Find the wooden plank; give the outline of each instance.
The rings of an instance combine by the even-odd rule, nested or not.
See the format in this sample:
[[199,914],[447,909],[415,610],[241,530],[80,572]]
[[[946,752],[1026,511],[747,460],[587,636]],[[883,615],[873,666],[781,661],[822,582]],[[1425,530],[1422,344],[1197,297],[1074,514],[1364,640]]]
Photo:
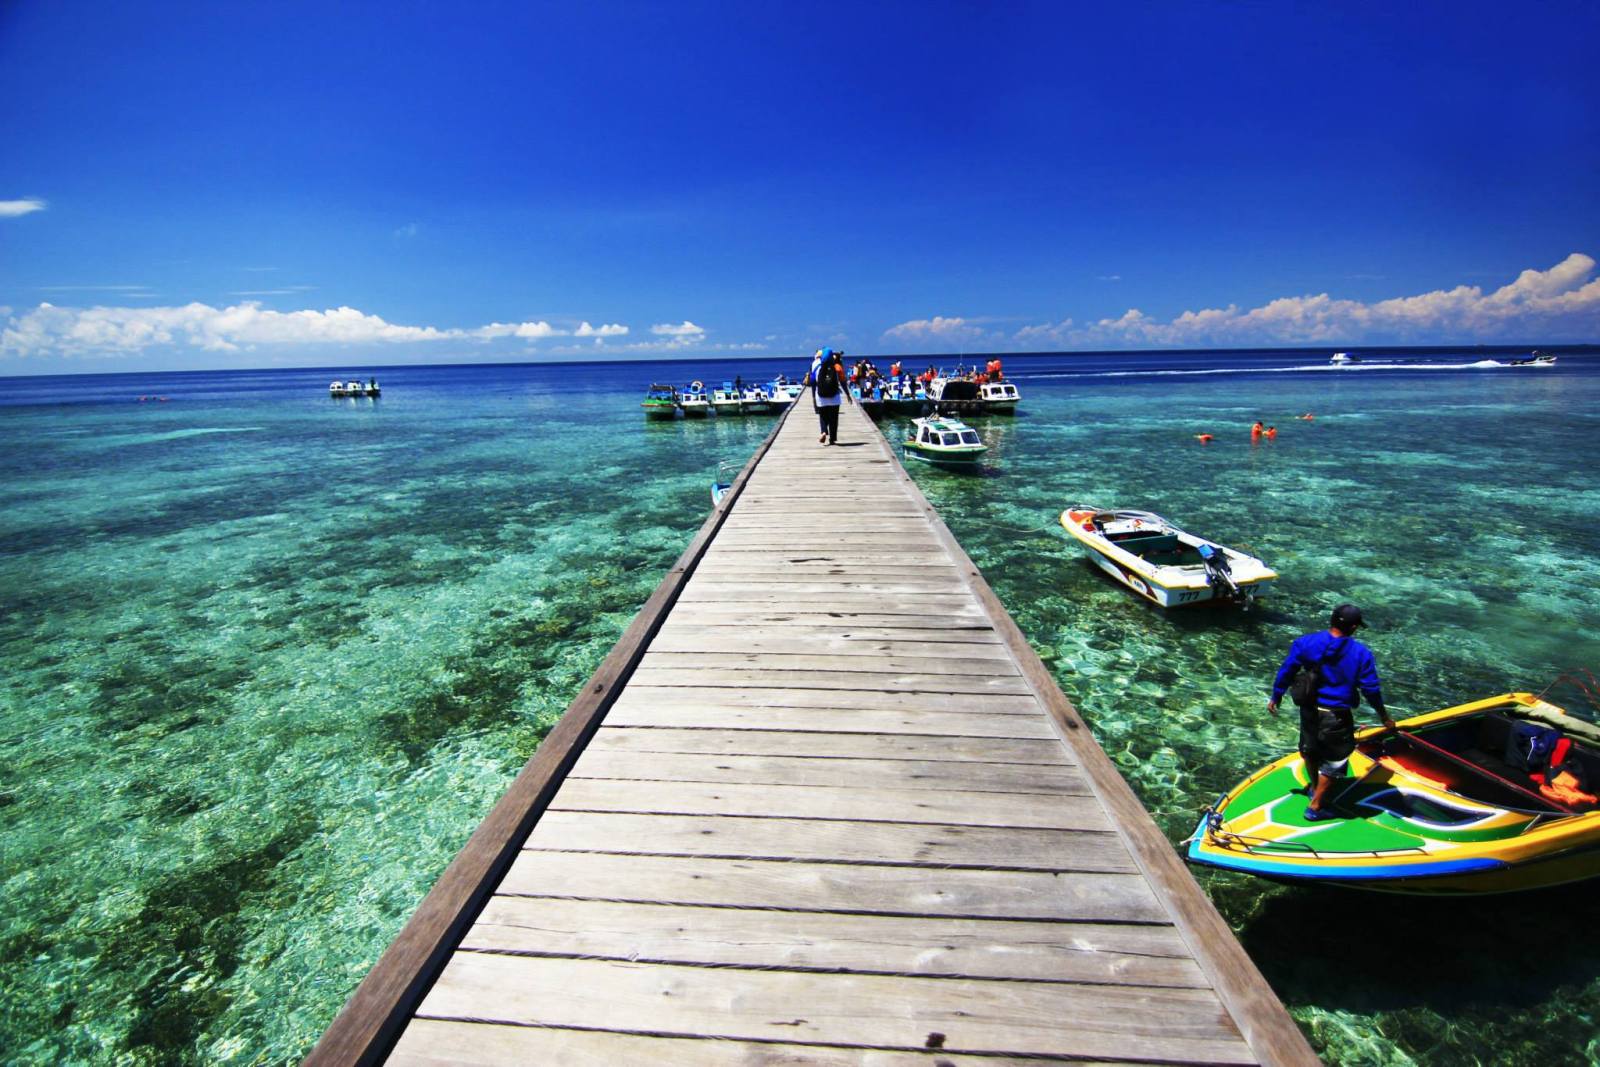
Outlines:
[[623,708],[619,703],[608,715],[607,725],[714,729],[718,730],[817,731],[827,733],[908,734],[946,738],[1013,738],[1054,740],[1050,726],[1036,715],[977,715],[952,712],[918,712],[883,710],[697,705]]
[[623,707],[647,707],[720,706],[773,708],[777,707],[882,710],[898,710],[910,712],[954,712],[964,714],[1037,716],[1038,703],[1031,694],[993,693],[958,694],[875,689],[867,686],[856,689],[770,689],[756,686],[699,688],[687,686],[656,686],[631,684],[618,701]]
[[[565,1067],[626,1067],[631,1064],[658,1067],[786,1067],[803,1064],[813,1067],[986,1067],[1059,1066],[1059,1059],[973,1057],[938,1051],[904,1052],[785,1043],[651,1036],[600,1031],[425,1019],[413,1021],[387,1062],[394,1067],[527,1067],[532,1064]],[[1097,1067],[1092,1062],[1076,1061],[1072,1067]]]
[[902,917],[728,909],[694,909],[673,905],[499,896],[491,901],[461,944],[470,950],[657,962],[752,966],[865,973],[989,977],[1045,981],[1204,988],[1207,983],[1173,927],[1159,926],[1024,922],[926,917]]
[[946,655],[986,659],[1011,658],[990,630],[911,630],[888,627],[848,627],[837,629],[814,625],[754,628],[748,625],[721,625],[685,620],[674,626],[664,627],[651,644],[651,651],[665,652],[736,651],[783,653],[787,651],[822,651],[832,654],[901,654],[927,657]]
[[630,1031],[914,1049],[935,1045],[954,1052],[1073,1056],[1137,1056],[1198,1063],[1248,1063],[1250,1054],[1211,990],[828,974],[508,956],[470,952],[456,954],[418,1010],[420,1016],[604,1029],[626,1020]]
[[730,668],[717,665],[688,669],[641,666],[634,671],[632,684],[656,688],[669,687],[690,688],[714,698],[714,689],[731,688],[749,691],[804,689],[809,690],[856,690],[880,685],[902,693],[957,694],[1007,694],[1032,698],[1031,689],[1019,673],[969,674],[924,673],[912,671],[885,673],[867,669],[866,663],[827,668],[787,670]]
[[304,1062],[307,1067],[378,1063],[399,1035],[419,999],[514,858],[521,843],[599,723],[694,570],[785,425],[781,418],[617,643],[505,793],[431,889],[407,923],[356,989]]
[[754,784],[580,779],[569,777],[551,804],[550,811],[773,817],[949,825],[1079,830],[1108,830],[1112,829],[1095,797],[977,791],[880,788],[759,783]]
[[[641,662],[641,667],[666,671],[699,671],[713,664],[718,670],[834,673],[850,677],[860,674],[883,674],[892,676],[949,674],[959,676],[977,675],[987,671],[1020,677],[1010,657],[970,656],[958,652],[937,656],[892,656],[863,647],[857,655],[817,654],[793,650],[776,652],[716,651],[703,647],[694,651],[678,652],[659,650],[654,642]],[[977,649],[1001,647],[977,645]]]
[[1095,922],[1170,925],[1165,911],[1146,884],[1133,872],[1078,872],[1067,878],[1053,872],[1007,870],[931,869],[916,866],[590,853],[524,852],[512,866],[499,890],[500,894],[851,914],[983,918],[1023,921]]
[[658,752],[599,749],[592,743],[568,777],[568,784],[579,778],[649,781],[710,782],[847,787],[866,790],[886,781],[901,790],[1090,795],[1087,785],[1072,767],[986,762],[888,760],[797,755],[721,755],[708,759],[704,753]]
[[733,617],[771,617],[781,619],[806,619],[823,616],[843,620],[901,619],[903,624],[929,627],[981,625],[985,630],[993,627],[970,598],[965,605],[953,602],[941,606],[937,612],[930,612],[925,605],[915,602],[883,604],[880,598],[859,598],[866,602],[858,604],[841,604],[831,597],[825,604],[813,600],[797,604],[781,604],[722,601],[684,604],[681,600],[674,611],[674,617],[708,618],[714,615]]
[[[956,580],[943,581],[875,578],[868,576],[838,577],[816,574],[784,574],[770,573],[760,579],[760,587],[767,591],[779,591],[797,596],[809,596],[825,602],[828,597],[842,592],[857,595],[939,595],[960,593],[964,587]],[[725,577],[703,579],[696,586],[697,591],[711,586],[718,592],[736,596],[741,591],[751,588],[751,580]]]
[[763,756],[803,756],[810,758],[901,760],[923,762],[1009,763],[1022,768],[1069,766],[1068,752],[1054,736],[1042,739],[943,737],[898,734],[799,732],[739,729],[625,727],[608,722],[595,736],[586,752],[647,752]]
[[585,851],[610,853],[853,862],[1022,870],[1126,872],[1133,869],[1121,840],[1112,832],[1033,829],[722,816],[645,815],[547,810],[525,844],[527,850]]

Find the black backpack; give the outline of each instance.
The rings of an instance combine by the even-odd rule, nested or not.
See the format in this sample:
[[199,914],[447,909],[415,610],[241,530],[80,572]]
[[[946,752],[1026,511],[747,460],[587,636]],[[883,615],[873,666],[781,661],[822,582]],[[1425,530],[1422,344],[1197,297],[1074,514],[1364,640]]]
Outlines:
[[818,395],[822,397],[831,398],[839,394],[840,386],[837,364],[831,361],[824,361],[818,371],[816,382],[816,390]]

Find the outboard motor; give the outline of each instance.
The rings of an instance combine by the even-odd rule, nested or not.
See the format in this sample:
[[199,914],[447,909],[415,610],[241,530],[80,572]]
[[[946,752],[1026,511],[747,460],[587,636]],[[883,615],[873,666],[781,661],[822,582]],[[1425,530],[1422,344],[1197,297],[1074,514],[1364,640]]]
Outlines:
[[1233,578],[1226,553],[1209,544],[1201,543],[1197,548],[1206,568],[1209,584],[1220,590],[1226,590],[1225,595],[1231,598],[1238,599],[1241,595],[1241,591]]

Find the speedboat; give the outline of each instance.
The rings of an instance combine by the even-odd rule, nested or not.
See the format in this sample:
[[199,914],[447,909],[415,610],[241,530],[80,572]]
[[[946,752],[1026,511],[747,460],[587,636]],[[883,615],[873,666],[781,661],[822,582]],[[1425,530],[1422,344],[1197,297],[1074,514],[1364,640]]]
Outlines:
[[742,404],[739,392],[735,389],[733,381],[726,381],[712,391],[710,404],[719,415],[732,415],[740,413]]
[[678,403],[686,417],[703,418],[710,414],[710,403],[702,382],[696,380],[679,393]]
[[726,461],[719,464],[711,485],[711,498],[713,507],[720,505],[723,499],[731,488],[740,468],[738,464]]
[[774,379],[769,391],[769,401],[776,408],[780,409],[794,402],[801,394],[804,388],[803,383],[791,381],[781,374]]
[[1251,775],[1208,808],[1187,844],[1189,861],[1286,882],[1340,885],[1400,893],[1454,895],[1505,892],[1554,886],[1600,875],[1600,806],[1591,792],[1600,785],[1600,727],[1527,693],[1510,693],[1406,719],[1393,734],[1378,726],[1358,733],[1345,778],[1328,789],[1321,819],[1306,820],[1306,768],[1299,754],[1286,755]]
[[1508,365],[1513,367],[1534,366],[1553,366],[1556,362],[1558,357],[1534,350],[1529,357],[1511,360]]
[[1330,364],[1336,366],[1347,366],[1353,364],[1359,363],[1360,359],[1351,355],[1347,352],[1335,352],[1330,358]]
[[851,386],[851,395],[860,404],[862,411],[875,421],[879,419],[885,410],[885,391],[881,382],[874,380],[866,383]]
[[740,398],[742,411],[746,413],[766,414],[774,411],[772,402],[767,393],[759,385],[748,385],[743,388]]
[[905,454],[930,462],[971,467],[987,450],[976,431],[954,418],[933,416],[913,419],[913,434],[904,441]]
[[1013,414],[1020,399],[1020,394],[1013,383],[1004,381],[992,381],[981,384],[979,394],[986,412],[1005,414]]
[[1157,514],[1136,510],[1103,510],[1087,505],[1075,505],[1060,513],[1060,524],[1083,546],[1090,561],[1141,596],[1164,608],[1189,606],[1225,599],[1247,605],[1279,575],[1253,556],[1184,531]]
[[892,383],[886,397],[886,406],[890,412],[898,414],[920,414],[926,406],[929,400],[924,385],[907,376],[896,383]]
[[337,398],[343,397],[347,395],[345,382],[339,380],[335,380],[330,383],[329,390],[330,397]]
[[652,384],[641,404],[646,416],[652,419],[671,419],[677,416],[678,402],[676,390],[671,385]]

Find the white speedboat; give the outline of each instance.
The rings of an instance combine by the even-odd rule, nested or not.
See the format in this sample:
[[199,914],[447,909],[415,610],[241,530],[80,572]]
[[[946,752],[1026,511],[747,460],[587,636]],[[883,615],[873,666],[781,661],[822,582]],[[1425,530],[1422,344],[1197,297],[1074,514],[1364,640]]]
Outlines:
[[711,406],[702,382],[696,380],[679,392],[679,406],[685,417],[700,418],[706,417],[709,413]]
[[1005,381],[990,381],[980,385],[980,397],[987,412],[1005,414],[1013,414],[1020,400],[1020,393],[1013,383]]
[[1329,363],[1334,366],[1346,366],[1358,363],[1360,362],[1359,358],[1351,355],[1347,352],[1335,352],[1330,358]]
[[330,383],[329,390],[330,397],[338,398],[346,396],[346,386],[344,382],[339,380],[335,380]]
[[904,442],[905,454],[931,463],[971,467],[987,450],[976,431],[957,419],[939,416],[913,419],[913,433]]
[[732,381],[726,381],[712,391],[710,403],[713,409],[720,415],[733,415],[740,414],[742,405],[741,398]]
[[765,391],[759,385],[748,385],[743,388],[740,398],[742,411],[746,413],[764,414],[769,413],[774,409],[771,399]]
[[1186,532],[1152,512],[1125,509],[1105,510],[1078,504],[1060,513],[1060,524],[1084,547],[1090,561],[1141,596],[1165,608],[1185,607],[1223,599],[1247,605],[1278,575],[1256,557]]

